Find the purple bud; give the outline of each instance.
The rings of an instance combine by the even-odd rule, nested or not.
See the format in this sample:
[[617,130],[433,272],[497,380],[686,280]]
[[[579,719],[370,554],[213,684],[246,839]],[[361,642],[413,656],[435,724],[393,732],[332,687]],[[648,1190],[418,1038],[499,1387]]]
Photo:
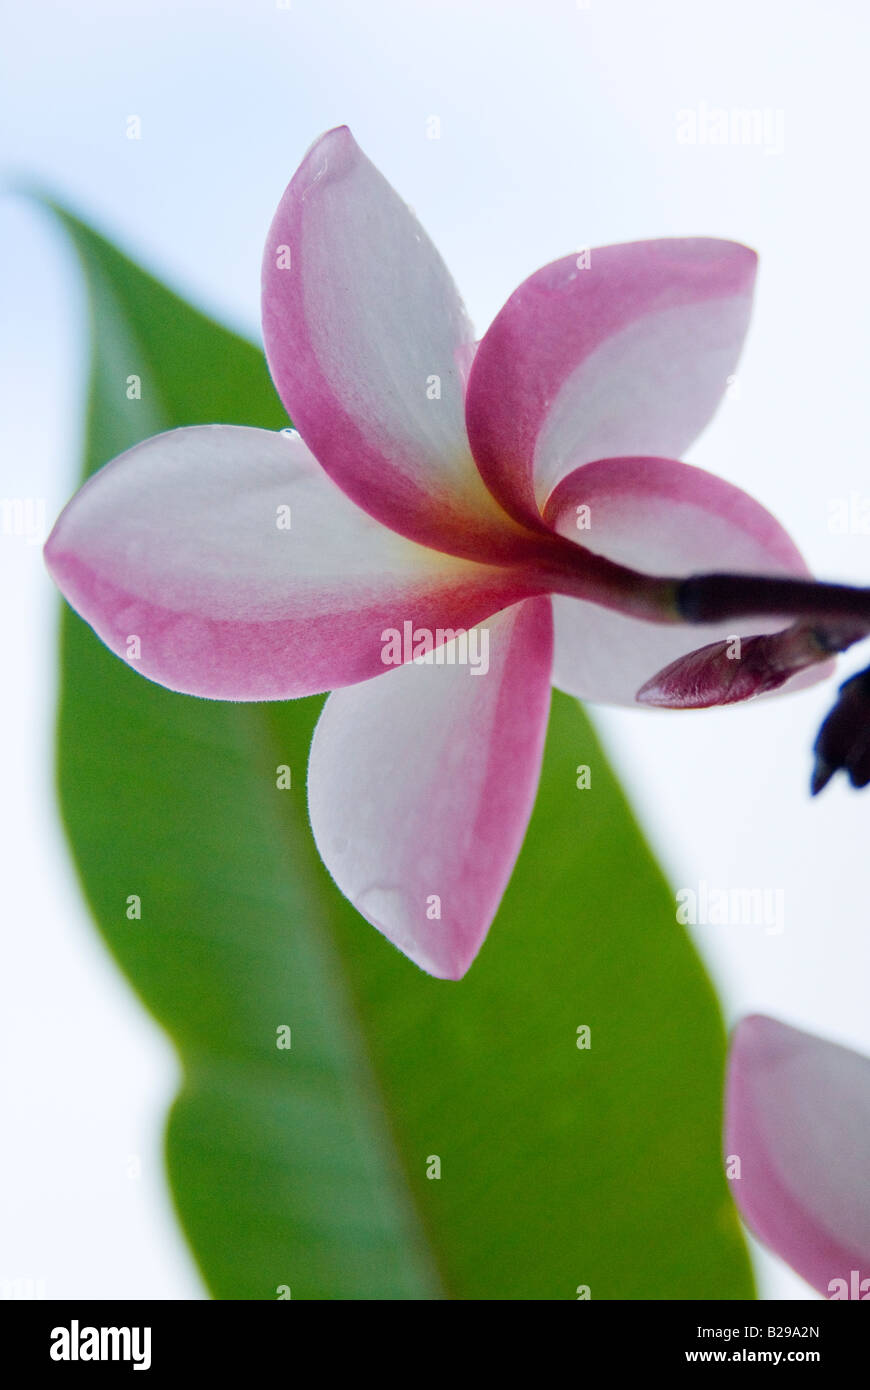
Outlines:
[[780,632],[741,639],[736,636],[705,646],[677,659],[646,682],[635,696],[639,703],[670,708],[706,708],[739,702],[777,689],[799,672],[827,660],[833,652],[841,651],[866,635],[863,627],[856,627],[852,620],[823,623],[799,622]]
[[776,639],[766,635],[744,639],[735,638],[711,644],[679,658],[652,677],[638,692],[636,698],[639,703],[668,708],[705,708],[739,702],[777,688],[786,682],[793,673],[791,669],[778,669],[772,658],[771,643]]

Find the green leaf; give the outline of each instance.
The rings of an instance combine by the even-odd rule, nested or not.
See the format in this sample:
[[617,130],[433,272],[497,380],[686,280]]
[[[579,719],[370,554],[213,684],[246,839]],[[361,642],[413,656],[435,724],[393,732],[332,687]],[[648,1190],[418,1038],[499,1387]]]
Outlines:
[[[747,1258],[722,1171],[718,1135],[725,1038],[715,998],[674,912],[674,899],[648,851],[586,717],[575,702],[556,695],[539,798],[516,872],[482,954],[462,983],[432,981],[399,955],[341,899],[318,859],[307,824],[304,767],[320,700],[255,706],[207,702],[162,691],[112,656],[75,615],[64,610],[58,768],[62,811],[81,879],[102,935],[142,999],[176,1044],[186,1078],[167,1126],[168,1170],[178,1213],[211,1291],[218,1298],[312,1298],[335,1299],[575,1299],[584,1284],[595,1299],[727,1299],[753,1296]],[[92,305],[93,359],[85,473],[158,429],[218,421],[278,428],[287,425],[258,349],[199,314],[64,210],[55,208],[80,254]],[[291,766],[292,789],[278,790],[276,769]],[[591,789],[576,787],[578,764],[591,767]],[[126,382],[141,378],[141,399],[128,399]],[[290,1048],[277,1047],[281,1028],[290,1028]]]

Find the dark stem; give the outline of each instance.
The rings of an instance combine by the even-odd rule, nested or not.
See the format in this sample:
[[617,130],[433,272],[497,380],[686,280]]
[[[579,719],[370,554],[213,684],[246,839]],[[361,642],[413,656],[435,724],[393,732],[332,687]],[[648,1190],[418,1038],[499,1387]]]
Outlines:
[[745,617],[776,615],[826,619],[849,618],[870,629],[870,589],[806,580],[716,573],[694,576],[679,583],[676,588],[676,608],[683,620],[689,623],[710,623]]

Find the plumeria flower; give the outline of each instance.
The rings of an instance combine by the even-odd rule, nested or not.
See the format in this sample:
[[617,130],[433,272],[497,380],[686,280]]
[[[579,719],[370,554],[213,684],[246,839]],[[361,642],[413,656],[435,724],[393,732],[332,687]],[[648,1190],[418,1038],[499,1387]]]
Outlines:
[[[68,600],[113,651],[124,657],[131,634],[139,637],[138,671],[172,690],[224,700],[279,700],[331,690],[314,737],[309,768],[309,814],[319,851],[340,888],[368,921],[433,976],[461,978],[482,945],[522,843],[538,782],[552,684],[579,697],[625,704],[646,703],[708,704],[803,683],[828,669],[828,655],[870,616],[866,594],[812,583],[795,545],[768,512],[738,488],[676,460],[707,424],[734,369],[749,317],[756,257],[742,245],[701,237],[610,246],[545,266],[515,290],[479,345],[445,265],[411,213],[343,127],[312,146],[280,202],[266,244],[263,267],[263,328],[269,367],[296,432],[217,425],[176,430],[144,441],[101,469],[65,508],[45,548],[51,573]],[[747,680],[734,690],[735,665],[724,649],[740,635],[769,637]],[[698,658],[694,622],[706,622],[709,644]]]
[[758,1236],[819,1292],[832,1299],[870,1300],[870,1058],[763,1016],[752,1016],[741,1021],[732,1039],[726,1101],[725,1149],[732,1177],[731,1190],[747,1223]]

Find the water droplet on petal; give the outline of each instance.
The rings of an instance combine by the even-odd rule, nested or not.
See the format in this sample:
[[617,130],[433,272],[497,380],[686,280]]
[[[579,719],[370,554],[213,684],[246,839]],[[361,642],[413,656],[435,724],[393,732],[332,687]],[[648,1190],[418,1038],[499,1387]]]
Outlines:
[[361,914],[402,949],[412,946],[417,922],[423,918],[423,909],[420,903],[416,903],[406,889],[399,886],[384,884],[374,884],[355,895],[355,903]]

